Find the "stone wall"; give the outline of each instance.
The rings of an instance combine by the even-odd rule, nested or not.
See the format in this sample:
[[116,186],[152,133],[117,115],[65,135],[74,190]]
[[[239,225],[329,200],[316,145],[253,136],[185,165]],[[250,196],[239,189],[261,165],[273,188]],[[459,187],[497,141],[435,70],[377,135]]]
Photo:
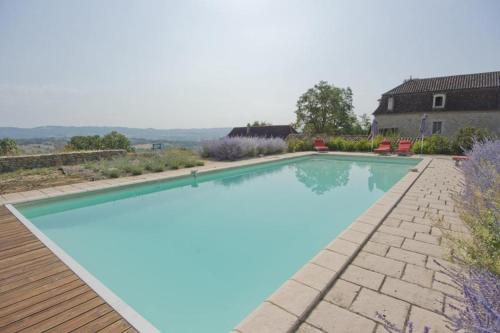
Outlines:
[[[435,121],[442,121],[442,130],[441,135],[452,137],[460,128],[467,127],[484,128],[500,137],[500,111],[433,111],[428,113],[426,135],[432,135],[432,123]],[[410,113],[384,114],[376,115],[379,130],[386,128],[397,128],[401,136],[406,137],[419,137],[420,120],[423,114],[419,112],[412,112]]]
[[46,167],[65,165],[71,165],[111,158],[127,154],[125,150],[104,150],[102,151],[90,151],[72,152],[51,154],[12,156],[0,157],[0,172],[5,172],[14,171],[20,169],[28,169]]

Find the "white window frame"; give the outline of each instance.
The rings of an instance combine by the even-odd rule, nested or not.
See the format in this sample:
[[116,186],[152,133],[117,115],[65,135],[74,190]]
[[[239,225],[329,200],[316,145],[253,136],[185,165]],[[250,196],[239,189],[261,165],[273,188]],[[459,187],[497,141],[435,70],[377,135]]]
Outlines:
[[388,111],[392,111],[394,108],[394,97],[388,97],[388,102],[387,107]]
[[[446,94],[434,94],[433,97],[433,108],[436,109],[441,109],[445,107],[446,103]],[[442,100],[443,102],[441,106],[436,106],[436,100],[438,97],[442,97]]]

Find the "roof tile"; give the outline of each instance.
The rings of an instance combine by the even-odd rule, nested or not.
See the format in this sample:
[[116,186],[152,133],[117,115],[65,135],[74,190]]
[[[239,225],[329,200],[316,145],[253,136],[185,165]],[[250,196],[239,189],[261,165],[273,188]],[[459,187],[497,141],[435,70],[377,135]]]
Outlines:
[[401,94],[410,93],[429,92],[466,89],[485,88],[491,88],[500,87],[500,71],[492,72],[439,77],[419,79],[411,79],[406,81],[402,84],[385,93],[384,95]]

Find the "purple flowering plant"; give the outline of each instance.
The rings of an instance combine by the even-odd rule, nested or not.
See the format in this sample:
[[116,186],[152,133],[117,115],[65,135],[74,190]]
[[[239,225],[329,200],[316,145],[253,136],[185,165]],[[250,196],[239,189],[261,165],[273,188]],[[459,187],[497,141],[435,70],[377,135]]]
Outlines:
[[281,153],[287,150],[287,144],[283,139],[279,138],[239,137],[225,137],[220,139],[203,141],[202,146],[202,155],[205,157],[213,158],[217,160],[236,160],[248,157],[253,157],[261,155],[265,155]]
[[500,275],[500,140],[490,140],[482,142],[476,141],[471,151],[465,152],[468,159],[462,165],[464,177],[464,191],[456,198],[462,219],[470,231],[471,239],[452,239],[456,247],[455,255],[460,255],[462,260],[470,264],[485,268]]

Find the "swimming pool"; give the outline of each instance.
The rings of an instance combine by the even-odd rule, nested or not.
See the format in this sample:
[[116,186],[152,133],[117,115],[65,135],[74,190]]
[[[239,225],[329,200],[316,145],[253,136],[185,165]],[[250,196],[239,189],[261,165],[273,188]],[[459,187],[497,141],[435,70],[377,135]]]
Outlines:
[[336,236],[407,173],[409,168],[419,163],[418,159],[352,157],[315,155],[177,179],[52,200],[16,205],[17,209],[40,230],[105,285],[163,332],[222,332],[229,331],[304,264]]

